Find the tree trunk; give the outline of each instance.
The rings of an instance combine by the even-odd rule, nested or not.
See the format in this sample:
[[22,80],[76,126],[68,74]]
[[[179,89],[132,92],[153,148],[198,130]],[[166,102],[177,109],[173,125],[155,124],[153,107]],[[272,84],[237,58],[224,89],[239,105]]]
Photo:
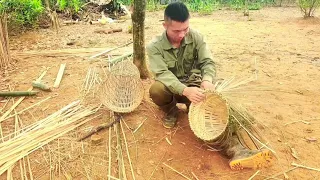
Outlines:
[[244,12],[244,16],[249,16],[248,2],[248,0],[244,0],[245,2]]
[[8,32],[7,27],[7,15],[5,14],[0,14],[0,69],[4,69],[5,68],[9,65],[10,61],[9,46]]
[[140,76],[143,80],[149,77],[149,74],[146,63],[145,42],[144,24],[145,18],[146,0],[134,0],[133,15],[132,14],[133,32],[133,53],[134,51],[133,60],[134,64],[137,66],[140,72]]

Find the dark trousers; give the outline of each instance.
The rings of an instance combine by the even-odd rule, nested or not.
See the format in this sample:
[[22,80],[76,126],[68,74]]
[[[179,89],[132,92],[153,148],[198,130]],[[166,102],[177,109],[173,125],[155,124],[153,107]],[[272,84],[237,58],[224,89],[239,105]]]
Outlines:
[[155,81],[151,86],[149,91],[151,99],[152,99],[154,103],[160,107],[163,111],[167,113],[173,108],[176,106],[176,103],[183,103],[189,106],[191,102],[189,100],[187,97],[178,95],[179,94],[174,94],[162,83],[158,81]]

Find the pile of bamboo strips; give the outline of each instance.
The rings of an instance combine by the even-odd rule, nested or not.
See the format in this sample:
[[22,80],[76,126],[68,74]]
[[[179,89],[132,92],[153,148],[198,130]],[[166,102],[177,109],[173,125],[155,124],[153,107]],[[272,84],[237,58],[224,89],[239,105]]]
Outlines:
[[86,117],[95,113],[97,109],[95,108],[91,108],[89,109],[79,105],[79,101],[75,101],[60,110],[45,118],[29,126],[25,127],[19,131],[4,137],[5,141],[0,144],[0,175],[6,171],[22,158],[35,151],[43,146],[80,126],[87,122],[96,117],[83,119]]
[[7,15],[5,14],[0,14],[0,69],[6,68],[8,65],[10,61],[9,48],[9,41],[7,27]]

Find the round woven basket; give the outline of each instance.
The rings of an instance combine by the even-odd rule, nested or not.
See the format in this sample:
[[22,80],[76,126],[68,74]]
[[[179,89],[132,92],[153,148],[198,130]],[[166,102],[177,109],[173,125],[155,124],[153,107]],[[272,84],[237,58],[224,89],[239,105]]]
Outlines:
[[125,61],[122,61],[111,67],[106,79],[101,85],[100,92],[100,97],[101,101],[106,107],[115,112],[124,113],[132,112],[132,111],[139,106],[142,101],[144,93],[144,89],[141,81],[139,71],[130,59]]
[[205,100],[197,104],[191,103],[188,115],[189,119],[189,123],[192,130],[197,137],[205,141],[213,141],[225,132],[228,125],[229,119],[229,109],[226,101],[222,97],[217,94],[213,92],[205,92]]

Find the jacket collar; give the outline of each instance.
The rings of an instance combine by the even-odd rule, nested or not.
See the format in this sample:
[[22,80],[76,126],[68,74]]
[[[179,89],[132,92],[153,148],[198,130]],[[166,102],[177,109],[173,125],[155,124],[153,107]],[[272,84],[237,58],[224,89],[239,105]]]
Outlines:
[[[174,48],[170,42],[169,41],[167,37],[166,31],[164,31],[162,35],[162,45],[164,50],[169,50]],[[184,46],[193,42],[193,40],[189,29],[189,31],[184,38],[181,43],[181,46]]]

